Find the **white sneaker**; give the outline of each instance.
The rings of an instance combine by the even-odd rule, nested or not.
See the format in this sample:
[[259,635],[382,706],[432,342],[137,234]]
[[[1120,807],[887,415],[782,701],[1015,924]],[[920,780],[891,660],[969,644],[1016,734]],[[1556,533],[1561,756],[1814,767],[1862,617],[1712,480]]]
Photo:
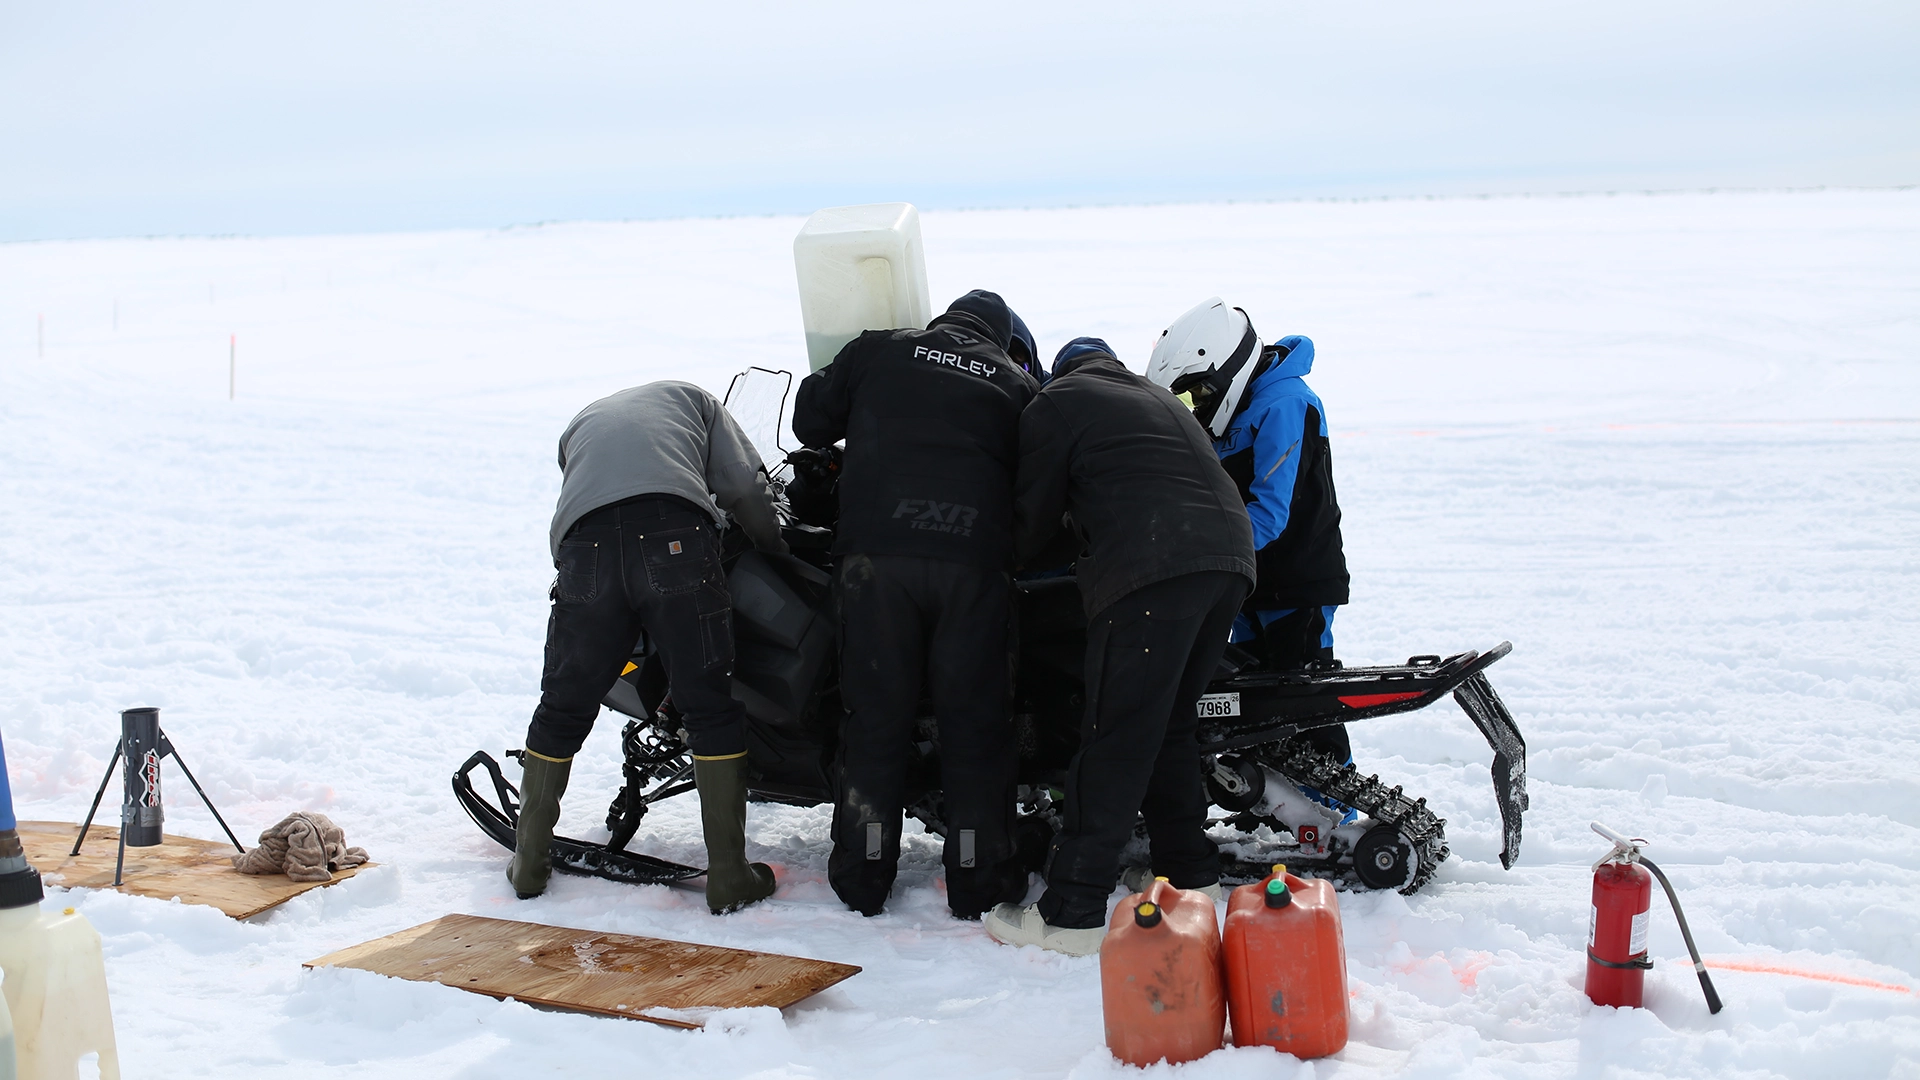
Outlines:
[[1106,931],[1105,926],[1081,929],[1060,928],[1047,924],[1039,912],[1037,903],[1024,908],[1012,903],[1001,903],[987,914],[983,921],[987,933],[998,942],[1016,947],[1030,945],[1071,956],[1081,957],[1098,954]]
[[[1131,893],[1144,893],[1155,879],[1149,867],[1126,867],[1121,874],[1120,883]],[[1216,902],[1224,898],[1224,889],[1218,882],[1188,891],[1200,892]]]

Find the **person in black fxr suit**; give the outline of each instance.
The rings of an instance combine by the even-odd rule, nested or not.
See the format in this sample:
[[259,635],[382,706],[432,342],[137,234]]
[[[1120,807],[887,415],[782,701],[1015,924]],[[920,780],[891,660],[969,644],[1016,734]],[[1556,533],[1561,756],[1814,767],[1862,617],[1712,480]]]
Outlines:
[[849,343],[829,365],[804,380],[796,398],[792,427],[802,444],[819,449],[846,440],[839,490],[836,585],[842,620],[842,695],[847,710],[828,879],[847,906],[871,916],[880,913],[896,876],[905,782],[912,759],[917,707],[924,681],[937,719],[947,835],[943,856],[950,908],[957,917],[976,918],[996,903],[1025,894],[1026,874],[1015,861],[1012,828],[1016,758],[1010,720],[1007,633],[1011,610],[1012,496],[1020,413],[1038,389],[1034,379],[1009,361],[1012,314],[998,295],[976,290],[960,298],[925,330],[871,330]]

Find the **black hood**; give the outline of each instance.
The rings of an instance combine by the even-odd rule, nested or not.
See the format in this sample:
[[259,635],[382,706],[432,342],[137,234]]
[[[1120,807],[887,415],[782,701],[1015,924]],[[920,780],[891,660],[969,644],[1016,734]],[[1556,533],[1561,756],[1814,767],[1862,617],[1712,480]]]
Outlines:
[[1011,345],[1013,316],[1006,303],[998,294],[983,290],[973,290],[954,301],[945,313],[934,318],[928,326],[948,323],[968,327],[983,334],[1004,353]]
[[1044,385],[1049,376],[1045,367],[1040,363],[1036,339],[1018,314],[1009,309],[1011,328],[1011,339],[1007,350],[1011,359]]
[[1069,341],[1057,354],[1053,364],[1052,375],[1056,378],[1066,375],[1088,360],[1101,359],[1118,360],[1111,348],[1103,339],[1082,336]]

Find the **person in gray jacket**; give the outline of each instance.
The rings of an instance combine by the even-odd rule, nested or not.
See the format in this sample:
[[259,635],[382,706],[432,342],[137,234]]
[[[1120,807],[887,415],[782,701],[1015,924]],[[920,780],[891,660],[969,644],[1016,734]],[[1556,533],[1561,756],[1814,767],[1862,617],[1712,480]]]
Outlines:
[[775,890],[771,869],[745,861],[746,748],[744,708],[730,694],[734,652],[730,597],[721,567],[719,534],[725,510],[759,550],[787,552],[759,453],[715,396],[689,382],[661,381],[615,393],[582,409],[559,439],[559,462],[564,481],[549,536],[556,573],[545,652],[541,699],[528,728],[515,852],[506,876],[523,900],[544,892],[551,871],[549,845],[574,757],[594,725],[600,706],[644,630],[661,655],[694,759],[708,859],[706,898],[716,915],[765,898]]

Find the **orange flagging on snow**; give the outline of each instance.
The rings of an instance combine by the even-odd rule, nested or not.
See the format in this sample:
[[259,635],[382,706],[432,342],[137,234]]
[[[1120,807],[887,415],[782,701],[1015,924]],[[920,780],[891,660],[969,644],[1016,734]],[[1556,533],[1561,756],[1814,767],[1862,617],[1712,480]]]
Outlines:
[[1754,961],[1736,960],[1708,960],[1705,965],[1710,968],[1751,973],[1775,974],[1880,990],[1910,994],[1914,993],[1913,989],[1903,985],[1878,981],[1855,976]]

